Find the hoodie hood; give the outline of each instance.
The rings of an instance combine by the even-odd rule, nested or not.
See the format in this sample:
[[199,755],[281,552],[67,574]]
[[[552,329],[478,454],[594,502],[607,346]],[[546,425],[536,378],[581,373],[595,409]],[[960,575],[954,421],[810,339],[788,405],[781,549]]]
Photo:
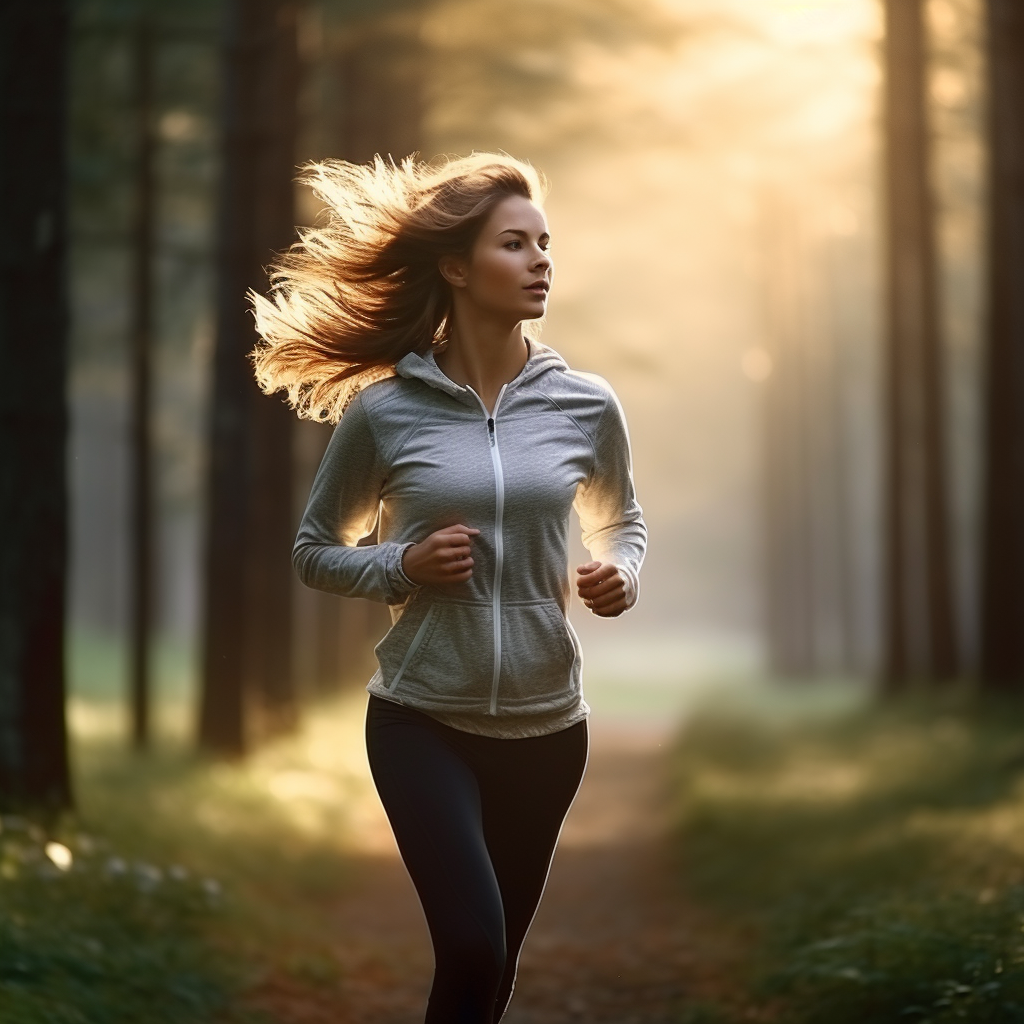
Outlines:
[[[394,366],[397,376],[420,380],[432,387],[449,395],[462,403],[476,408],[478,401],[475,392],[469,387],[457,384],[441,371],[436,363],[433,348],[422,356],[414,352],[406,355]],[[570,368],[558,353],[537,341],[527,339],[529,351],[528,359],[522,370],[506,387],[510,391],[526,383],[533,382],[548,372],[557,371],[566,371]]]

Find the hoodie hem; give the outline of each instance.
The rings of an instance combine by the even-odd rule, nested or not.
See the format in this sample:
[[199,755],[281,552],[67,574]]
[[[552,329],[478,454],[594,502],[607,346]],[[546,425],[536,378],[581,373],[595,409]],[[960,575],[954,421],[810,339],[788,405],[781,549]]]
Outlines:
[[499,710],[497,715],[488,714],[484,703],[480,712],[445,710],[414,699],[400,699],[385,687],[379,671],[365,688],[371,695],[422,712],[440,723],[460,731],[500,739],[526,738],[547,735],[564,730],[587,719],[591,709],[581,695],[568,707],[530,713]]

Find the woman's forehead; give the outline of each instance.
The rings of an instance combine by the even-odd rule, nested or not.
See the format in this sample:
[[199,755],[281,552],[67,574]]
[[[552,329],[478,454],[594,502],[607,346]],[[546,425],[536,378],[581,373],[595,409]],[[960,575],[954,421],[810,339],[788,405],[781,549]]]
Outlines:
[[510,196],[498,203],[492,212],[486,224],[486,231],[494,236],[506,232],[523,232],[535,236],[547,234],[549,229],[543,210],[530,200],[520,196]]

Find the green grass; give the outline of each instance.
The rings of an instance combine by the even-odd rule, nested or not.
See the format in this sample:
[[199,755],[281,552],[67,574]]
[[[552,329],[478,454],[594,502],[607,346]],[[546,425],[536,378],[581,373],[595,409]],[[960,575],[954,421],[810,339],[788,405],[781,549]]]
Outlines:
[[1024,705],[958,701],[884,708],[847,707],[829,715],[709,713],[697,717],[682,737],[675,760],[676,835],[681,877],[692,900],[746,952],[734,965],[739,984],[735,996],[701,1008],[707,1020],[771,1019],[792,1024],[885,1024],[899,1022],[1015,1024],[1024,1018]]
[[[9,1024],[89,1024],[93,1022],[174,1024],[207,1020],[224,1011],[233,982],[230,965],[213,955],[205,936],[221,912],[220,886],[211,879],[198,878],[179,867],[168,870],[112,855],[86,835],[68,833],[58,848],[26,820],[6,817],[0,844],[0,1018]],[[57,856],[69,850],[73,862],[56,865],[47,855],[47,847]]]
[[[250,996],[268,976],[292,978],[305,985],[334,986],[339,972],[324,923],[349,884],[350,842],[372,790],[361,760],[361,694],[346,694],[309,712],[303,734],[269,743],[242,764],[215,764],[194,754],[188,733],[190,710],[181,692],[167,694],[158,709],[154,749],[143,756],[129,751],[124,708],[108,677],[115,667],[111,647],[78,639],[78,681],[69,704],[77,811],[59,821],[0,818],[0,1020],[5,1024],[229,1024],[272,1021]],[[72,863],[61,868],[47,854],[48,842],[66,846]]]

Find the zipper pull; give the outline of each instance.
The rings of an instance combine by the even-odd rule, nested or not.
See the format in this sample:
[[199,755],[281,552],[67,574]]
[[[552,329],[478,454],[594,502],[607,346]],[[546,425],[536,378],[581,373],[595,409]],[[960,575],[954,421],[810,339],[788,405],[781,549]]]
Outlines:
[[495,426],[493,416],[487,420],[489,435],[489,442],[491,447],[494,447],[496,442],[495,437]]

